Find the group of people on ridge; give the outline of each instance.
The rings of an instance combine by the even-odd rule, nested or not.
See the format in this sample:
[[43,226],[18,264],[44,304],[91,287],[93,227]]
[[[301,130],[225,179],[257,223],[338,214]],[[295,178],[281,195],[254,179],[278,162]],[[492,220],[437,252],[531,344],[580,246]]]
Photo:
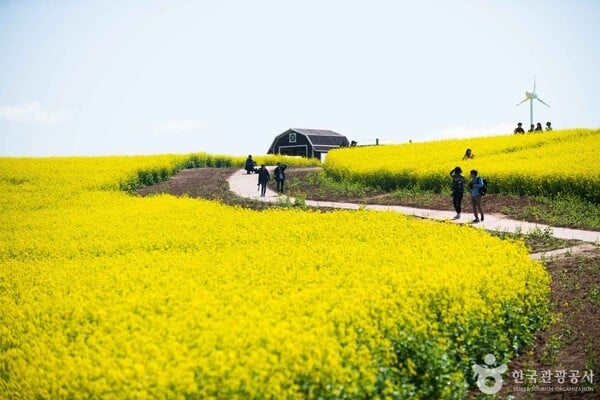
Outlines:
[[[538,122],[534,128],[533,124],[530,125],[530,129],[526,132],[532,133],[530,132],[539,132],[544,131],[544,130],[540,122]],[[523,129],[522,124],[523,123],[519,122],[514,130],[514,134],[524,134],[525,130]],[[551,122],[547,121],[545,131],[549,132],[553,130],[552,125],[551,127]]]

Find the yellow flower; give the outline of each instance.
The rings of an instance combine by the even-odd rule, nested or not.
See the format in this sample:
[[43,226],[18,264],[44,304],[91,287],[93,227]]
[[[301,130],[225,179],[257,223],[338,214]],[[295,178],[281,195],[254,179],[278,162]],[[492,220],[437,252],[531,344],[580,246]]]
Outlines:
[[[311,212],[283,210],[252,211],[212,202],[164,195],[138,199],[119,190],[128,179],[164,169],[171,171],[190,160],[183,156],[30,159],[0,159],[0,398],[263,398],[370,397],[459,398],[463,393],[468,361],[493,351],[497,357],[510,354],[514,345],[530,340],[532,332],[544,322],[549,278],[542,265],[530,260],[523,244],[503,242],[484,232],[382,212]],[[486,259],[472,258],[472,246],[485,250]]]
[[[375,146],[341,149],[329,152],[325,165],[327,172],[333,175],[385,188],[415,187],[430,190],[439,190],[450,187],[449,171],[460,165],[466,177],[472,169],[478,170],[479,174],[488,179],[490,192],[555,196],[561,193],[570,193],[596,203],[600,203],[600,166],[599,160],[600,138],[600,129],[572,129],[559,131],[520,135],[481,137],[387,146]],[[466,148],[471,148],[475,155],[473,159],[462,160]]]

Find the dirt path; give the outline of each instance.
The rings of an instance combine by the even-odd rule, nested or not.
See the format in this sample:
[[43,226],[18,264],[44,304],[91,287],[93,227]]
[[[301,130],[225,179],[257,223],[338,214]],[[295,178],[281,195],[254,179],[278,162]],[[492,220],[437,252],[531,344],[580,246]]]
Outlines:
[[[592,243],[600,243],[600,232],[556,227],[550,227],[546,225],[510,219],[500,214],[494,214],[486,215],[485,221],[477,224],[469,224],[469,216],[457,221],[452,220],[455,212],[401,206],[372,204],[363,205],[347,202],[338,202],[306,200],[306,205],[313,207],[356,210],[362,208],[369,210],[384,211],[392,211],[427,219],[446,220],[453,223],[466,224],[483,229],[505,232],[515,232],[519,230],[526,233],[536,229],[542,229],[551,228],[554,237],[561,239],[572,239]],[[256,190],[256,178],[252,175],[246,175],[245,170],[237,170],[228,179],[230,190],[238,196],[265,202],[276,202],[279,198],[276,193],[269,190],[266,197],[261,198]],[[291,202],[295,200],[290,197]]]
[[[572,253],[556,254],[544,264],[552,278],[550,295],[551,309],[553,314],[552,323],[545,329],[537,333],[534,344],[515,357],[508,366],[505,384],[497,398],[513,398],[517,400],[557,399],[600,399],[600,385],[598,379],[600,368],[600,317],[600,252],[598,248],[588,250],[581,246],[577,246]],[[562,384],[556,379],[560,371],[566,371],[568,379]],[[586,371],[594,373],[593,382],[587,382],[581,378]],[[543,373],[549,371],[553,374],[549,383],[540,380]],[[526,377],[518,383],[514,377],[515,371],[522,371]],[[480,392],[474,389],[472,399],[483,399]],[[573,388],[582,389],[576,392]],[[573,379],[574,374],[579,376]]]
[[[231,191],[227,180],[234,173],[239,170],[236,168],[211,168],[207,167],[184,170],[172,177],[167,181],[150,186],[138,189],[136,193],[141,196],[155,195],[164,193],[179,196],[188,196],[194,198],[201,198],[211,200],[217,200],[229,205],[239,205],[259,210],[268,208],[269,204],[237,196]],[[252,175],[248,177],[253,177],[256,181],[256,176]]]
[[[257,188],[257,178],[255,174],[248,175],[242,170],[234,168],[201,168],[182,171],[167,181],[137,190],[137,194],[144,196],[162,193],[167,193],[179,196],[186,196],[218,200],[228,204],[244,205],[256,209],[263,209],[269,207],[270,203],[277,202],[281,197],[271,190],[267,189],[267,197],[261,198]],[[338,202],[306,200],[306,206],[323,208],[344,209],[358,209],[362,207],[369,210],[386,211],[393,211],[417,217],[451,221],[453,223],[468,224],[475,227],[502,232],[515,232],[520,229],[524,234],[535,229],[546,229],[547,225],[509,219],[501,214],[487,214],[484,222],[477,224],[470,224],[468,215],[459,221],[452,221],[453,212],[433,209],[380,204],[369,204],[363,205],[350,202]],[[600,243],[600,232],[556,227],[551,227],[554,238],[567,240],[574,239],[590,243]],[[306,170],[315,170],[315,168],[306,168]]]
[[153,194],[166,193],[172,194],[178,196],[183,196],[198,197],[210,199],[226,199],[231,196],[226,179],[233,173],[237,171],[237,168],[199,168],[184,170],[173,176],[167,181],[143,188],[137,190],[137,194],[144,196]]

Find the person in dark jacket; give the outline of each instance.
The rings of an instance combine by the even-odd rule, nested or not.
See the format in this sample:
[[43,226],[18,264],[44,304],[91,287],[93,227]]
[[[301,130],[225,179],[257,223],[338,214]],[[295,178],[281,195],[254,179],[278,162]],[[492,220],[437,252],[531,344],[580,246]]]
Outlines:
[[287,169],[287,165],[278,162],[276,167],[274,171],[274,177],[277,183],[277,189],[278,193],[282,194],[284,193],[285,175],[285,170]]
[[452,189],[453,205],[457,215],[452,219],[456,220],[460,219],[461,215],[462,202],[464,191],[465,182],[465,178],[462,174],[462,170],[458,165],[449,173],[452,178]]
[[539,132],[543,131],[543,128],[540,122],[538,122],[536,126],[535,131],[541,131]]
[[523,128],[522,129],[522,124],[520,121],[517,125],[517,128],[514,129],[514,134],[524,134],[525,132]]
[[249,155],[245,162],[245,169],[248,175],[249,174],[258,172],[255,170],[256,162],[252,159],[252,155]]
[[270,179],[270,175],[264,164],[258,169],[257,173],[258,175],[258,184],[260,187],[261,193],[261,197],[265,197],[267,185]]

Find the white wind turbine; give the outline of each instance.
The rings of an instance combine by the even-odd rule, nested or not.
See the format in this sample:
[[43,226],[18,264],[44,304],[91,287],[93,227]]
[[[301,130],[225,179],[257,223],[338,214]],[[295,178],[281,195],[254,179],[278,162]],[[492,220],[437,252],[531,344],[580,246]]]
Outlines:
[[527,92],[526,90],[525,94],[526,98],[524,100],[517,104],[517,106],[527,101],[530,101],[530,125],[534,125],[533,118],[533,100],[537,100],[548,107],[550,107],[550,106],[538,97],[536,93],[536,87],[535,76],[534,79],[533,92]]

